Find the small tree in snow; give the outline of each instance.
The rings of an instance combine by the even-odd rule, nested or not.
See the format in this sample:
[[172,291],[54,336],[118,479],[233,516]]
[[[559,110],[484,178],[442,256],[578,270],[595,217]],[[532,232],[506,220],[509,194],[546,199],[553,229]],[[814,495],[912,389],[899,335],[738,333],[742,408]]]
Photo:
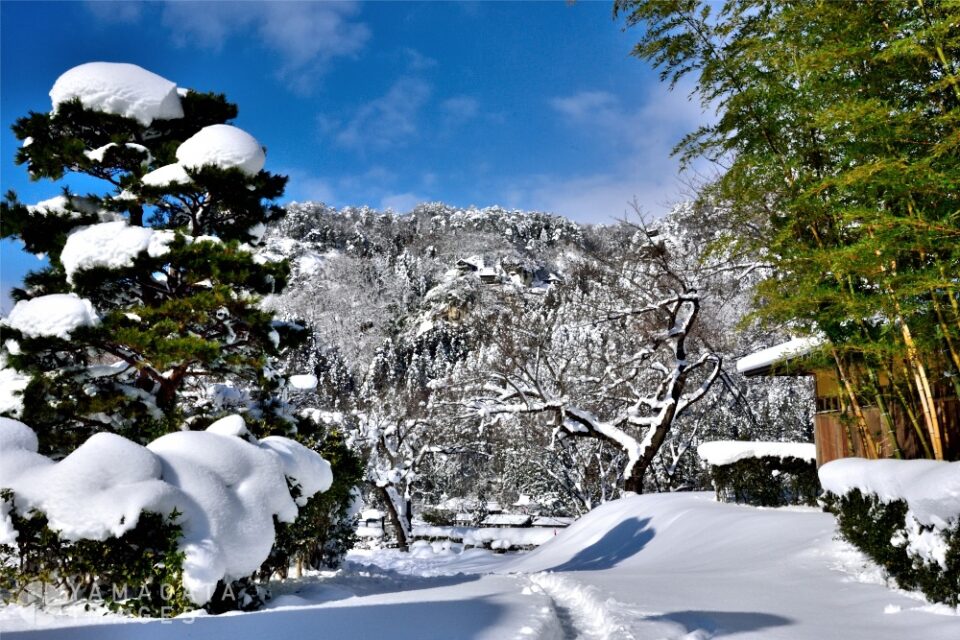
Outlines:
[[[510,309],[494,322],[492,346],[477,357],[476,377],[466,381],[463,401],[475,407],[489,422],[535,423],[551,431],[551,447],[562,450],[567,459],[598,465],[591,475],[606,478],[613,467],[615,483],[627,491],[642,492],[646,475],[677,419],[709,392],[714,383],[722,378],[722,357],[704,338],[701,328],[702,296],[699,290],[718,266],[702,260],[704,247],[687,254],[681,240],[662,229],[624,223],[620,237],[615,237],[584,260],[565,285],[554,290],[545,304]],[[567,474],[561,483],[576,503],[590,505],[577,474]],[[578,451],[576,441],[585,439],[603,443],[607,451]]]
[[265,152],[251,135],[227,124],[238,112],[222,95],[178,89],[173,83],[131,64],[89,63],[62,74],[51,91],[54,111],[21,117],[12,128],[22,144],[15,161],[26,166],[32,178],[56,180],[78,174],[100,179],[109,188],[106,193],[76,194],[65,189],[62,195],[35,205],[22,205],[11,191],[2,205],[2,237],[20,240],[29,252],[47,255],[50,266],[28,275],[22,288],[12,292],[18,302],[4,326],[6,363],[29,377],[19,410],[11,412],[37,429],[42,449],[67,452],[93,432],[111,430],[143,443],[188,421],[197,428],[207,425],[220,409],[218,403],[184,403],[185,396],[203,393],[216,383],[251,388],[255,407],[246,422],[267,431],[272,415],[269,392],[277,384],[267,362],[291,334],[257,306],[260,296],[283,289],[288,270],[286,263],[260,260],[254,247],[268,222],[284,212],[270,201],[282,195],[286,179],[263,170]]

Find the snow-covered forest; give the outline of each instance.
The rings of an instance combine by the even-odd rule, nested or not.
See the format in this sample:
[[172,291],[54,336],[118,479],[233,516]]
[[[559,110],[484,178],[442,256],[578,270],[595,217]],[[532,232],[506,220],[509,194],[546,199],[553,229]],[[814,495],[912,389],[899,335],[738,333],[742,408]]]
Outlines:
[[[133,62],[83,61],[59,71],[49,88],[50,104],[11,121],[17,169],[49,189],[48,198],[25,198],[11,187],[0,205],[2,246],[40,260],[9,292],[12,303],[0,323],[0,632],[22,638],[198,637],[475,638],[956,638],[960,630],[960,232],[957,220],[960,15],[951,3],[832,4],[615,0],[613,16],[635,31],[633,54],[660,72],[660,81],[712,113],[673,148],[684,167],[713,165],[658,215],[633,199],[620,217],[586,221],[548,211],[455,205],[427,198],[407,207],[335,206],[321,199],[284,199],[299,175],[275,164],[271,141],[215,83],[188,87]],[[346,30],[354,5],[250,4],[219,28],[246,29],[263,18],[265,40],[281,15]],[[613,94],[590,93],[551,103],[569,117],[612,109]],[[413,132],[413,123],[384,98],[357,113]],[[359,125],[319,117],[320,133],[339,128],[342,149],[357,142]],[[405,47],[407,84],[439,62]],[[461,95],[436,127],[453,136],[451,109],[480,109]],[[508,117],[503,113],[460,121],[487,128]]]

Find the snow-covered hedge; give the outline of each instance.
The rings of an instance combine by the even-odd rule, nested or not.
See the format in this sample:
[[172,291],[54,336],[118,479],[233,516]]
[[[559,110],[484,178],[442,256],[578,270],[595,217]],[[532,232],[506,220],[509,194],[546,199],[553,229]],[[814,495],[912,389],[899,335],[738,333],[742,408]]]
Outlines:
[[[36,434],[26,424],[0,417],[0,489],[6,489],[12,505],[5,502],[0,514],[0,543],[16,549],[17,535],[11,510],[22,517],[40,513],[60,539],[69,542],[118,538],[135,529],[144,513],[156,514],[172,521],[182,532],[177,544],[182,556],[182,588],[193,603],[201,606],[210,600],[219,583],[246,577],[257,571],[268,556],[275,541],[274,518],[287,524],[296,520],[299,506],[316,493],[327,490],[333,481],[329,463],[318,454],[291,439],[273,436],[258,441],[246,431],[242,418],[231,415],[211,425],[206,431],[181,431],[162,436],[145,447],[112,433],[97,433],[59,462],[39,454]],[[299,487],[294,498],[289,486]]]
[[739,441],[714,441],[699,445],[698,454],[709,466],[709,472],[718,500],[763,506],[782,506],[794,504],[815,505],[821,489],[817,478],[815,445],[806,443],[757,442]]
[[849,458],[830,462],[821,467],[819,474],[825,491],[828,508],[837,515],[841,534],[885,569],[901,588],[922,591],[931,600],[957,606],[960,602],[960,463],[925,460],[871,460]]

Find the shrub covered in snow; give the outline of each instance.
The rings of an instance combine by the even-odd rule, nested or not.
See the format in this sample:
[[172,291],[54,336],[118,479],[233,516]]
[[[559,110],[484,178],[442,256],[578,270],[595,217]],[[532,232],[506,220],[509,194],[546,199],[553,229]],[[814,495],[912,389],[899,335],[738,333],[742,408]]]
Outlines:
[[[133,553],[128,544],[158,545],[164,549],[163,579],[197,606],[206,604],[229,583],[255,573],[270,554],[275,538],[274,522],[294,523],[301,505],[333,484],[330,466],[319,454],[287,438],[273,436],[259,441],[248,434],[239,416],[231,416],[203,431],[183,431],[165,435],[145,447],[113,434],[97,433],[75,451],[58,462],[37,453],[38,441],[32,430],[17,421],[0,418],[0,488],[8,490],[3,524],[5,551],[17,559],[4,558],[0,564],[24,567],[15,577],[20,582],[45,581],[45,571],[54,583],[81,576],[69,572],[77,567],[61,555],[89,547],[88,541],[104,543],[103,550],[114,549],[121,560]],[[102,575],[122,575],[124,570],[107,554],[89,570]],[[223,422],[240,426],[231,434],[224,434]],[[169,537],[176,533],[176,552],[168,548]],[[153,514],[146,525],[138,529],[143,514]]]
[[718,500],[761,506],[782,506],[794,504],[816,505],[820,490],[816,466],[815,448],[813,444],[799,443],[717,441],[700,444],[697,453],[709,466],[710,475]]
[[869,460],[850,458],[830,462],[819,469],[825,492],[827,508],[836,515],[842,536],[878,563],[901,588],[922,591],[930,600],[956,606],[960,603],[960,463],[925,460]]

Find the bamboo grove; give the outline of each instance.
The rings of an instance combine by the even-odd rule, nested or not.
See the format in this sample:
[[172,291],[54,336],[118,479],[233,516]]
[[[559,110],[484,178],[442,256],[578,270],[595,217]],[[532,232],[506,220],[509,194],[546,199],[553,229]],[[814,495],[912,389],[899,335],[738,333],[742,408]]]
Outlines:
[[[695,0],[619,0],[614,9],[642,34],[633,54],[652,63],[674,88],[690,89],[716,118],[682,140],[675,150],[685,162],[707,157],[720,169],[702,195],[729,207],[740,223],[728,244],[754,254],[773,267],[758,291],[755,320],[827,338],[816,365],[835,369],[837,401],[851,437],[865,457],[918,457],[957,459],[960,451],[960,183],[960,4],[956,0],[818,1],[732,0],[719,7]],[[869,425],[869,413],[880,417],[878,426]]]

